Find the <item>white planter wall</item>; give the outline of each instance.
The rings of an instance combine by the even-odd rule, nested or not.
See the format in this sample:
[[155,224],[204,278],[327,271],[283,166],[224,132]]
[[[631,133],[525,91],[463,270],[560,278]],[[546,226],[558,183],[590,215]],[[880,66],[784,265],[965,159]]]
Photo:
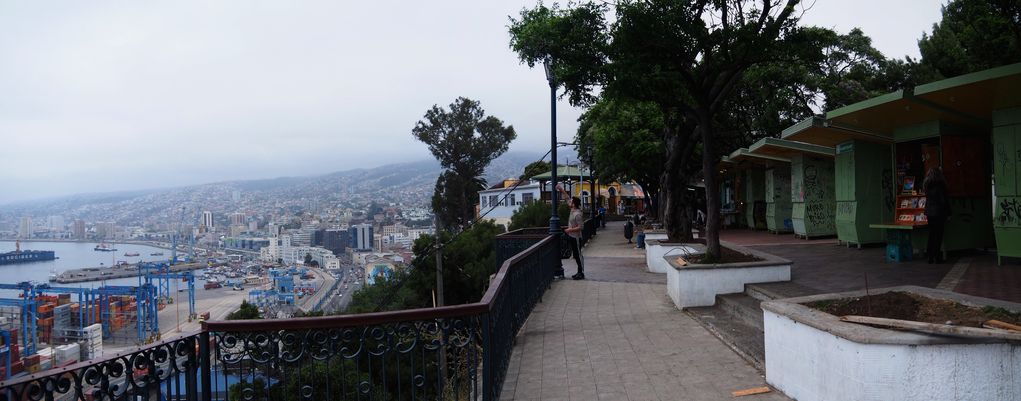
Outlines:
[[[702,306],[711,306],[715,304],[716,295],[739,293],[743,292],[745,284],[790,281],[790,261],[780,261],[775,264],[763,264],[759,263],[755,266],[725,266],[702,268],[688,266],[678,268],[670,264],[667,274],[668,295],[679,309]],[[661,258],[669,264],[669,257]]]
[[687,254],[700,254],[704,252],[682,244],[663,244],[656,240],[650,240],[647,236],[646,241],[646,251],[647,271],[655,273],[666,273],[670,268],[669,263],[663,256],[681,256]]
[[927,401],[950,400],[1021,401],[1021,344],[996,343],[992,344],[871,344],[854,342],[765,309],[764,313],[766,378],[768,383],[797,401],[879,401],[884,400]]

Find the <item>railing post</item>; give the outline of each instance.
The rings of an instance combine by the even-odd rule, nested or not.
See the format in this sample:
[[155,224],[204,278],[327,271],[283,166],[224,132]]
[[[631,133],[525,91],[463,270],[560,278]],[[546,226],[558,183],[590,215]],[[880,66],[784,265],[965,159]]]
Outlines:
[[185,371],[185,396],[188,401],[198,401],[198,393],[197,389],[198,385],[197,381],[198,359],[195,345],[193,342],[195,337],[191,337],[191,340],[186,343],[188,360]]
[[205,330],[202,330],[199,335],[199,350],[200,372],[202,391],[202,401],[212,401],[212,388],[211,384],[212,380],[211,367],[212,351],[210,348],[210,339],[209,332]]
[[494,351],[493,348],[492,329],[490,321],[490,313],[486,312],[481,315],[482,329],[483,370],[482,378],[483,382],[482,386],[483,390],[483,401],[490,401],[495,399],[498,395],[493,393],[495,388],[493,381],[493,355]]

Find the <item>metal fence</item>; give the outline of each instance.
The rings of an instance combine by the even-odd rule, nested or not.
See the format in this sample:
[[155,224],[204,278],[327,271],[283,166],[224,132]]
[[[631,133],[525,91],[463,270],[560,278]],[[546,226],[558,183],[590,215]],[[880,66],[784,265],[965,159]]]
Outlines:
[[101,360],[93,360],[0,383],[0,401],[45,400],[273,400],[498,400],[516,335],[533,308],[550,285],[557,262],[557,240],[548,235],[503,261],[482,300],[473,304],[366,314],[308,318],[207,322],[199,333],[166,340]]

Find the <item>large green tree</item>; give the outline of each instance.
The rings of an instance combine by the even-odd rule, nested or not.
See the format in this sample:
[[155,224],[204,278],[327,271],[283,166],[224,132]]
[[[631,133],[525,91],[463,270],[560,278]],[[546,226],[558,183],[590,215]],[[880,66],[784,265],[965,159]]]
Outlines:
[[505,126],[501,120],[493,116],[486,116],[478,101],[460,97],[445,109],[436,105],[426,112],[423,120],[419,121],[412,130],[414,137],[426,144],[445,170],[438,178],[433,199],[433,208],[443,227],[463,227],[473,220],[475,199],[479,190],[484,189],[483,172],[492,160],[505,152],[516,135],[512,126]]
[[[711,1],[660,0],[642,1],[634,0],[615,3],[616,21],[607,26],[603,4],[585,3],[560,12],[540,6],[523,12],[519,20],[511,20],[512,46],[524,62],[531,64],[551,59],[556,77],[563,82],[572,101],[586,101],[584,94],[574,94],[601,84],[608,93],[625,95],[634,99],[654,102],[662,108],[665,122],[663,139],[666,147],[665,173],[662,181],[667,204],[663,217],[673,237],[690,238],[690,216],[684,215],[682,206],[691,200],[682,198],[691,177],[685,169],[696,149],[701,150],[702,176],[706,186],[707,224],[707,252],[710,257],[719,257],[719,206],[715,170],[719,154],[716,143],[719,123],[728,100],[748,70],[761,64],[791,60],[797,57],[805,39],[796,25],[795,7],[799,0],[729,0]],[[561,37],[577,39],[574,43]]]
[[642,186],[652,202],[655,210],[658,203],[654,194],[658,194],[665,155],[662,137],[664,121],[661,108],[653,102],[640,102],[622,98],[603,97],[581,116],[576,137],[579,155],[586,155],[598,179],[603,182],[611,182],[619,180],[633,180]]
[[1021,62],[1021,4],[1016,0],[954,0],[942,7],[942,20],[933,26],[931,34],[924,34],[918,43],[919,49],[922,57],[920,62],[929,74],[922,79],[927,80],[946,78],[1017,62]]

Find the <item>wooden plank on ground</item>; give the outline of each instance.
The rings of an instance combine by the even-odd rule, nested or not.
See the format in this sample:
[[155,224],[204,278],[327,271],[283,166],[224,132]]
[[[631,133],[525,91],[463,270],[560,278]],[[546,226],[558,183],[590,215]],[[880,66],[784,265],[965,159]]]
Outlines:
[[843,321],[864,324],[877,325],[911,330],[934,334],[953,336],[977,338],[994,338],[1021,341],[1021,332],[1013,332],[1008,330],[979,328],[929,323],[903,320],[850,315],[839,318]]
[[987,320],[983,325],[983,327],[1015,331],[1021,332],[1021,326],[997,320]]
[[760,394],[771,392],[771,388],[764,386],[762,387],[758,387],[741,390],[733,391],[732,394],[735,397],[739,397],[751,395]]

